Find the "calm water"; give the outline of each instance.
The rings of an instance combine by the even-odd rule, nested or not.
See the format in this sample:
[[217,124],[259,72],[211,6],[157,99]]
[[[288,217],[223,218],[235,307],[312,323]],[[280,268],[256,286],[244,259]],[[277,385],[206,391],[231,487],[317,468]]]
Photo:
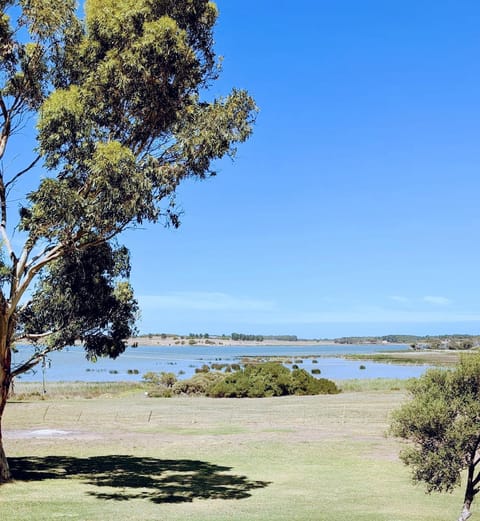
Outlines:
[[[136,348],[129,347],[117,360],[101,359],[94,363],[87,361],[81,347],[70,347],[60,352],[50,354],[45,372],[46,381],[139,381],[147,371],[159,372],[163,371],[172,372],[182,378],[187,378],[193,375],[197,367],[215,362],[220,363],[238,363],[242,357],[255,356],[288,356],[296,360],[304,360],[298,366],[309,371],[313,368],[321,369],[320,377],[335,379],[368,378],[407,378],[420,376],[429,366],[418,366],[377,363],[366,361],[349,361],[335,356],[350,353],[367,353],[398,350],[408,350],[408,346],[362,345],[322,345],[318,346],[179,346],[172,347],[157,346],[140,346]],[[21,376],[21,381],[42,381],[42,367],[38,366],[35,370]],[[19,352],[14,355],[14,365],[24,359],[33,349],[29,346],[19,346]],[[301,357],[316,355],[319,363],[313,363],[311,359]],[[361,364],[367,368],[360,369]]]

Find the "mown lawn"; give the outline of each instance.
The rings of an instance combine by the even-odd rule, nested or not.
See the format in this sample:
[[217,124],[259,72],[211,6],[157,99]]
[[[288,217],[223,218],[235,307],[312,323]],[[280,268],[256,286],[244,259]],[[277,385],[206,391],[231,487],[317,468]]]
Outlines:
[[326,396],[261,399],[147,398],[142,390],[129,389],[96,393],[94,398],[85,398],[77,393],[52,394],[52,398],[13,401],[8,406],[4,423],[6,448],[17,480],[0,488],[2,519],[26,520],[145,521],[226,521],[331,521],[336,519],[362,521],[448,521],[456,519],[461,503],[461,490],[452,495],[425,495],[422,489],[411,485],[408,472],[398,460],[398,442],[385,436],[390,411],[405,399],[404,390],[358,391]]

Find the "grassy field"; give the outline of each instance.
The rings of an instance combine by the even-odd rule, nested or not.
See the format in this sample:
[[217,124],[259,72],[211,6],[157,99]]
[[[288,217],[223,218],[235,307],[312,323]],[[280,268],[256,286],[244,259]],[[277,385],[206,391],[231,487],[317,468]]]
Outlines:
[[336,519],[362,521],[449,521],[455,519],[461,504],[461,491],[451,495],[425,495],[422,489],[411,485],[408,471],[398,460],[399,443],[385,435],[390,411],[405,400],[405,392],[398,383],[379,382],[380,391],[351,381],[340,395],[262,399],[146,398],[144,389],[129,385],[122,387],[72,385],[54,386],[42,401],[32,386],[17,389],[19,394],[8,405],[4,421],[5,443],[16,481],[0,488],[2,519],[22,520],[141,521],[331,521]]

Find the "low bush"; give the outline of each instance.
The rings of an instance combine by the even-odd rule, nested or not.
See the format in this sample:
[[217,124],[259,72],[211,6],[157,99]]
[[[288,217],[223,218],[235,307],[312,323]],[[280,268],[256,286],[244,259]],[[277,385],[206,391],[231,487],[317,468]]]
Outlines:
[[158,387],[150,391],[148,391],[147,395],[148,397],[157,398],[170,398],[173,396],[173,392],[171,388],[169,388],[162,386],[158,386]]
[[195,368],[195,373],[207,373],[210,371],[210,367],[206,364],[204,364],[200,367]]
[[195,375],[189,379],[182,380],[175,383],[172,389],[172,392],[177,395],[209,395],[209,390],[215,383],[224,378],[222,373],[209,373],[200,373]]
[[143,375],[143,380],[147,383],[152,384],[157,386],[161,386],[169,388],[173,386],[176,383],[177,379],[174,373],[170,372],[159,372],[161,373],[153,372],[148,372]]
[[291,377],[292,379],[291,394],[300,395],[333,394],[338,394],[340,391],[333,381],[323,378],[318,379],[309,374],[305,369],[298,369],[293,371],[292,372]]
[[311,370],[311,373],[314,374],[321,374],[321,370],[316,368],[315,368]]
[[226,375],[208,388],[207,395],[214,397],[251,397],[268,397],[290,395],[334,394],[340,392],[333,381],[325,379],[317,379],[301,368],[291,371],[283,365],[273,362],[261,363],[263,364],[248,365],[243,369]]
[[227,364],[225,363],[218,363],[216,362],[211,364],[211,368],[215,370],[220,371],[225,368],[226,368]]

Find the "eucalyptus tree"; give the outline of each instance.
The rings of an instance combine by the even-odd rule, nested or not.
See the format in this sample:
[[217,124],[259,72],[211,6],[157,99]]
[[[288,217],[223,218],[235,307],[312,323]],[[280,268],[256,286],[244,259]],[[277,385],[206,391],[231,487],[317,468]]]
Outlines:
[[[80,340],[89,358],[120,355],[134,327],[137,304],[128,281],[129,269],[128,251],[115,240],[123,230],[148,222],[164,221],[176,226],[180,225],[174,199],[175,189],[188,177],[203,179],[214,174],[214,160],[235,153],[235,145],[249,137],[257,110],[248,92],[234,89],[222,99],[206,98],[207,89],[218,78],[219,68],[213,45],[213,29],[218,16],[216,5],[205,0],[85,0],[81,16],[73,0],[0,0],[0,227],[2,255],[0,263],[0,415],[1,419],[13,378],[31,369],[48,353]],[[12,366],[12,351],[18,338],[37,342],[33,355]],[[29,153],[17,157],[14,143],[19,129],[26,133],[30,125],[35,137]],[[0,482],[10,479],[8,464],[0,442]],[[19,206],[18,191],[27,186]]]
[[431,369],[418,379],[413,381],[410,387],[411,399],[394,413],[391,429],[393,434],[409,442],[401,453],[402,460],[412,468],[414,481],[426,483],[427,491],[449,492],[461,484],[462,474],[465,479],[463,507],[458,521],[465,521],[471,517],[471,505],[480,490],[480,355],[476,354],[463,357],[457,367],[451,370]]

